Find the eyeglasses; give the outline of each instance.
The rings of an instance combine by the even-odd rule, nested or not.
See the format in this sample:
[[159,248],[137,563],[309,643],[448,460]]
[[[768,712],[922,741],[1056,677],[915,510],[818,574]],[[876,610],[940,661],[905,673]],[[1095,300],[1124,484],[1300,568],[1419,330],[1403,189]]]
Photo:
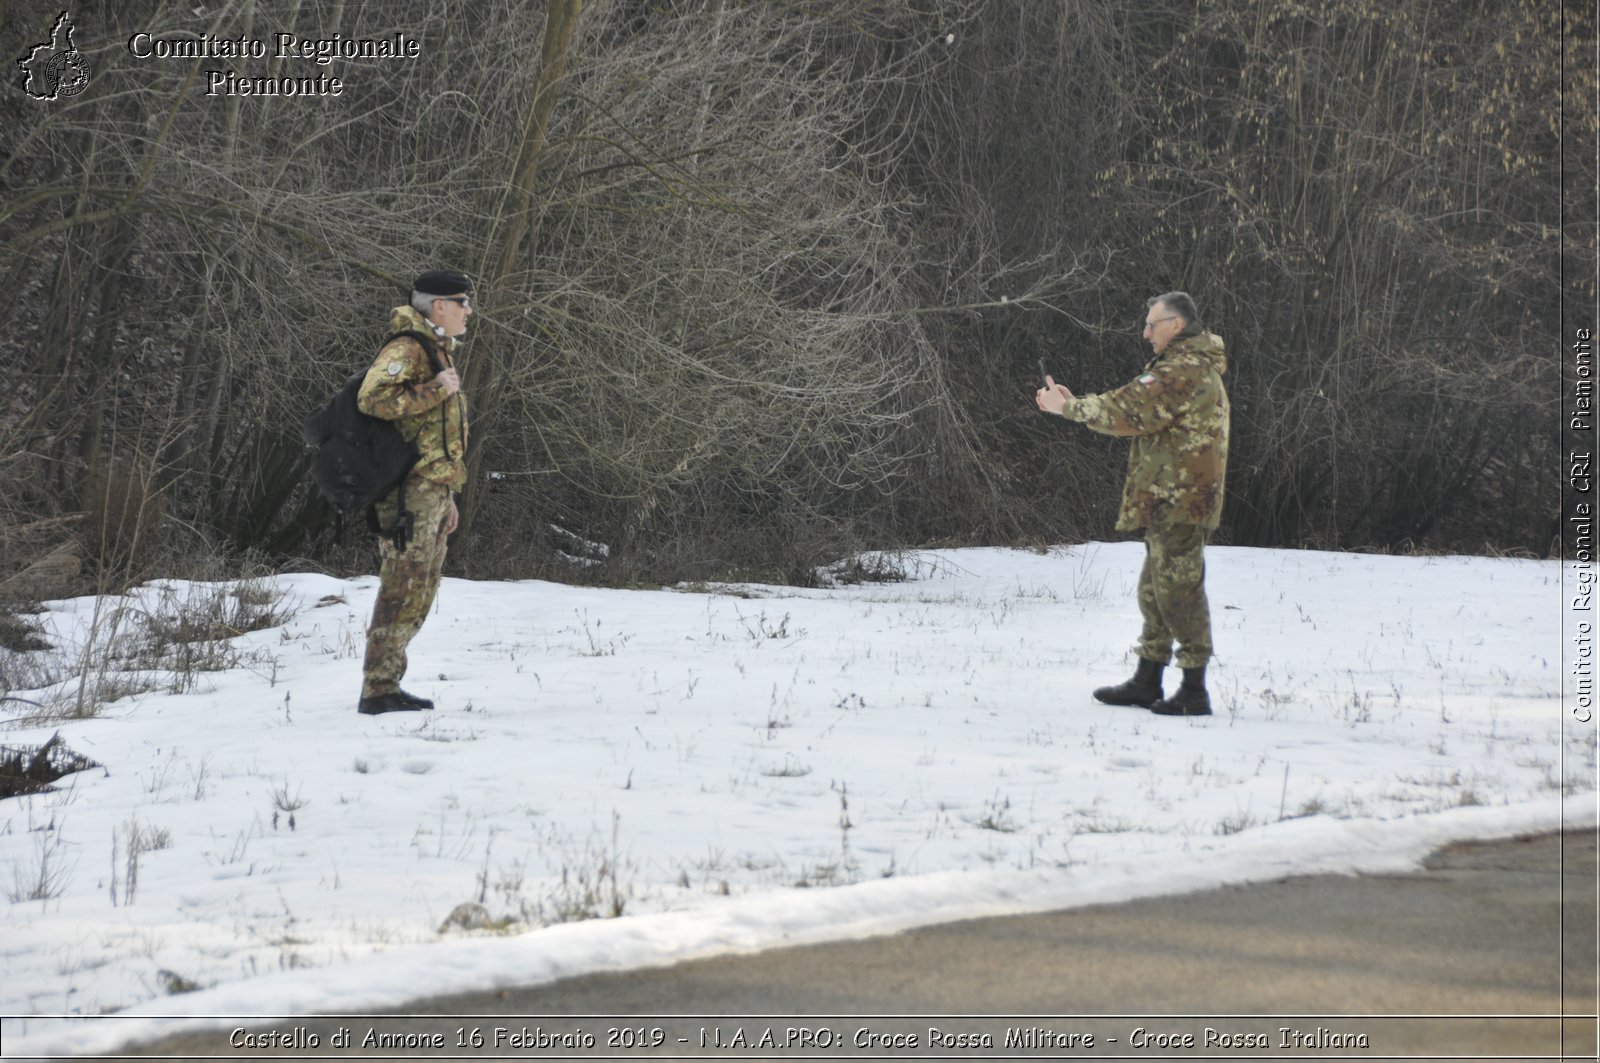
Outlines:
[[471,309],[471,305],[470,296],[438,296],[436,298],[457,303],[467,309]]
[[1170,315],[1165,317],[1145,321],[1141,331],[1149,331],[1159,324],[1176,319],[1180,315]]

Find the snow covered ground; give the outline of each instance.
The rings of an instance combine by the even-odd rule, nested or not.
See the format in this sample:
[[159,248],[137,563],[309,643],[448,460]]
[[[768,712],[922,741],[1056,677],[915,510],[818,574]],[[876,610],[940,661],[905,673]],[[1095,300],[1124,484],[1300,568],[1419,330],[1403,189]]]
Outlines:
[[[1138,542],[1030,551],[960,550],[892,559],[911,579],[812,590],[748,585],[629,591],[448,579],[412,653],[407,688],[438,700],[438,711],[367,718],[355,713],[364,626],[376,580],[284,575],[229,599],[232,587],[166,582],[123,602],[56,601],[40,619],[59,646],[93,654],[123,605],[117,635],[134,655],[139,621],[222,599],[277,610],[282,622],[233,639],[218,670],[179,675],[130,658],[127,694],[91,718],[22,723],[28,704],[6,701],[4,746],[40,745],[54,733],[102,766],[62,778],[56,792],[0,802],[4,1053],[105,1050],[137,1026],[51,1018],[102,1015],[282,1015],[378,1008],[424,994],[521,983],[775,945],[868,935],[948,919],[1099,903],[1299,873],[1407,868],[1440,843],[1595,823],[1595,731],[1569,723],[1561,702],[1560,566],[1554,562],[1454,557],[1414,558],[1223,548],[1207,551],[1217,653],[1212,669],[1213,718],[1168,718],[1094,703],[1088,691],[1131,672]],[[44,702],[73,689],[57,651],[7,662],[39,688],[10,694]]]

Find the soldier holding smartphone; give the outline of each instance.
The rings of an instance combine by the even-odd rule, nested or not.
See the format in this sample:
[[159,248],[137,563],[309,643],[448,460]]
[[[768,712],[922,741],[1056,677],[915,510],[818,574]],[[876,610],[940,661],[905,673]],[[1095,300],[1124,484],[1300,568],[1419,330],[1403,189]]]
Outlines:
[[[1142,332],[1155,355],[1136,379],[1112,392],[1079,397],[1045,373],[1045,384],[1035,395],[1039,410],[1082,423],[1094,431],[1131,438],[1129,462],[1117,529],[1145,531],[1146,557],[1139,579],[1137,598],[1144,624],[1136,648],[1138,663],[1134,676],[1122,684],[1096,689],[1093,696],[1107,704],[1144,706],[1161,715],[1208,715],[1212,711],[1205,683],[1206,667],[1212,655],[1209,605],[1204,586],[1204,548],[1207,537],[1221,523],[1231,410],[1222,379],[1228,363],[1222,338],[1202,327],[1193,299],[1184,292],[1171,292],[1149,299]],[[1184,677],[1173,698],[1163,698],[1162,672],[1175,657]]]

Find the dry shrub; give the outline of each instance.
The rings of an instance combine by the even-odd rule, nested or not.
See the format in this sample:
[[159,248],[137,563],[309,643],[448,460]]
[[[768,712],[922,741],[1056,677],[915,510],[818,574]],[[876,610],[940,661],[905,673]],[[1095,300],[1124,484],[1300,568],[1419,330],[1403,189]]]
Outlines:
[[151,574],[147,565],[162,547],[163,506],[149,469],[142,464],[119,462],[110,465],[89,479],[84,494],[84,513],[83,528],[89,561],[100,574],[102,588],[119,589]]

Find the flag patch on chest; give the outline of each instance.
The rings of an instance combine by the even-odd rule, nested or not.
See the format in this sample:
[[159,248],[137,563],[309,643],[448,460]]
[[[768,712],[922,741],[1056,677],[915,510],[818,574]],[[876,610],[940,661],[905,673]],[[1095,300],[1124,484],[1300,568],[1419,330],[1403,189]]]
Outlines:
[[1158,378],[1152,374],[1144,374],[1139,377],[1138,381],[1140,384],[1148,386],[1156,383]]

